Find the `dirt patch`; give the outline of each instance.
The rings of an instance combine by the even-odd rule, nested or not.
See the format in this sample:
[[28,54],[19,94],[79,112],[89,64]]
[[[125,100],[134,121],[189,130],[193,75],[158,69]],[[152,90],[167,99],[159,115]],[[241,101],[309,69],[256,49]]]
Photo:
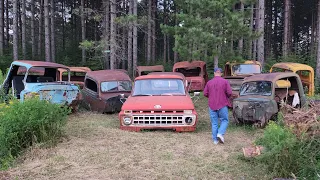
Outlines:
[[129,132],[120,130],[116,114],[112,115],[106,115],[91,113],[83,113],[70,116],[66,129],[66,138],[54,148],[49,148],[45,149],[36,147],[27,151],[19,160],[23,162],[18,164],[16,167],[9,170],[10,175],[19,179],[149,179],[251,179],[271,179],[265,175],[264,168],[243,160],[242,159],[242,147],[250,145],[258,132],[249,130],[245,127],[237,127],[231,124],[225,137],[226,144],[222,145],[214,145],[211,139],[210,124],[208,114],[206,108],[206,100],[202,99],[197,102],[197,107],[200,118],[198,131],[191,133],[178,133],[170,131],[161,131]]

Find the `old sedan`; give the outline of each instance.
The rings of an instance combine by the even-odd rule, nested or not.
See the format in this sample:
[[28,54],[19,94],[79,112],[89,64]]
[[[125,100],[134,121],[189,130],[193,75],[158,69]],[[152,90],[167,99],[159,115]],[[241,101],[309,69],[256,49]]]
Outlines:
[[129,76],[122,70],[100,70],[98,71],[93,71],[87,72],[85,79],[85,83],[83,91],[83,96],[85,103],[89,106],[92,111],[97,111],[103,113],[107,113],[116,112],[120,111],[123,103],[120,94],[124,94],[125,97],[128,97],[131,91],[132,87],[132,82]]

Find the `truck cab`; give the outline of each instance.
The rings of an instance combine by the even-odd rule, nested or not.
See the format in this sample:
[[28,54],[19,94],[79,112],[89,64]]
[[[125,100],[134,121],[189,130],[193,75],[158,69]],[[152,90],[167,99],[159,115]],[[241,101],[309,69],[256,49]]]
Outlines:
[[[191,98],[188,93],[187,88],[187,82],[185,78],[181,73],[167,72],[157,72],[142,76],[137,77],[134,82],[134,87],[130,95],[125,101],[119,114],[120,130],[139,131],[145,129],[170,129],[178,132],[189,131],[195,131],[197,123],[198,116]],[[194,94],[199,95],[199,92]]]
[[[21,60],[12,62],[8,73],[1,87],[7,95],[11,89],[12,95],[16,98],[23,102],[26,97],[36,95],[42,100],[46,100],[53,103],[75,107],[79,102],[79,91],[78,87],[70,82],[70,71],[68,67],[60,64],[48,62],[38,61],[32,61]],[[68,75],[67,81],[59,81],[59,69],[65,69]]]
[[233,93],[234,94],[238,95],[242,83],[244,79],[245,78],[251,76],[255,74],[260,74],[262,70],[261,64],[257,61],[251,60],[246,60],[248,61],[240,62],[228,62],[225,64],[223,77],[228,80],[231,86]]

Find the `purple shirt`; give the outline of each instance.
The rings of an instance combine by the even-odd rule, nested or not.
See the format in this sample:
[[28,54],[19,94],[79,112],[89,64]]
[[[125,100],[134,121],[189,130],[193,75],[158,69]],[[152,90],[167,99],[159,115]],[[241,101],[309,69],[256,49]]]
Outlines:
[[209,81],[207,83],[204,90],[204,96],[207,97],[208,97],[208,103],[209,107],[213,110],[218,110],[225,106],[229,105],[229,98],[232,94],[232,90],[230,85],[228,81],[223,78],[219,76],[217,76],[215,77]]

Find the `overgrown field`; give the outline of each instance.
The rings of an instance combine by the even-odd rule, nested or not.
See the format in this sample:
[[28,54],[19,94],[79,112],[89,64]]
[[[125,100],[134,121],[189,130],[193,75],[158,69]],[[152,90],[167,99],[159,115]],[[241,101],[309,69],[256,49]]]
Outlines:
[[270,179],[265,167],[251,160],[244,159],[242,153],[242,147],[250,145],[254,141],[256,137],[261,135],[262,130],[254,130],[250,127],[238,127],[230,123],[225,139],[227,144],[221,145],[214,145],[211,139],[210,123],[207,111],[207,104],[206,99],[202,98],[196,104],[197,110],[200,116],[197,132],[191,133],[178,133],[170,131],[158,131],[130,132],[120,130],[117,118],[117,114],[112,115],[100,114],[85,112],[71,115],[65,128],[65,136],[57,146],[53,148],[41,148],[36,146],[26,151],[7,172],[11,178],[24,179]]

